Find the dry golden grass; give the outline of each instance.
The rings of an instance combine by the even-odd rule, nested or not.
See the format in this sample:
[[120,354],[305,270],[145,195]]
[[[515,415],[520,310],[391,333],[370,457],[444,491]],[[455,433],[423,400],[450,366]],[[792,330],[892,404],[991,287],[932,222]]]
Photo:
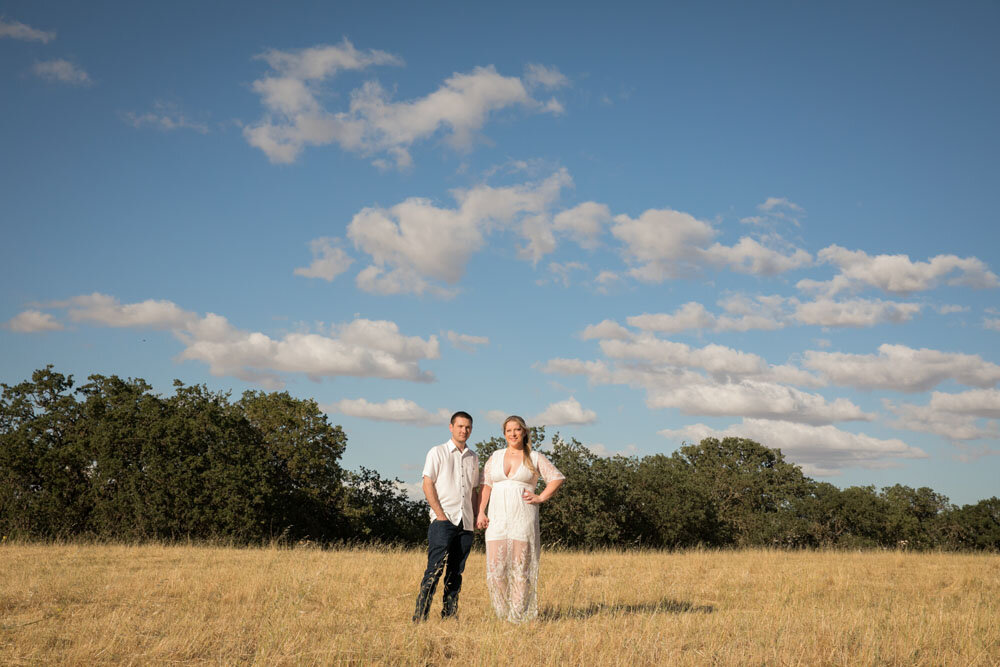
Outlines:
[[421,551],[281,549],[235,549],[196,547],[6,544],[0,549],[0,661],[6,664],[195,663],[323,664],[350,663],[411,664],[553,664],[982,665],[1000,665],[1000,555],[743,551],[662,553],[542,553],[540,584],[541,619],[515,627],[494,619],[485,588],[483,554],[473,552],[468,561],[458,620],[439,620],[440,590],[429,622],[415,627],[409,622],[425,557]]

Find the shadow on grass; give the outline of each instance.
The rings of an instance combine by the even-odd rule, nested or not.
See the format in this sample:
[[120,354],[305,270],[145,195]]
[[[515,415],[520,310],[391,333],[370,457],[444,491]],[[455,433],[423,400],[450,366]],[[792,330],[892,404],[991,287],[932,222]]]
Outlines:
[[690,602],[679,601],[666,598],[655,602],[633,604],[617,603],[598,603],[583,607],[560,608],[546,607],[539,613],[539,618],[545,620],[557,620],[577,618],[586,618],[603,614],[613,615],[670,613],[674,614],[689,613],[714,613],[714,607],[710,605],[695,605]]

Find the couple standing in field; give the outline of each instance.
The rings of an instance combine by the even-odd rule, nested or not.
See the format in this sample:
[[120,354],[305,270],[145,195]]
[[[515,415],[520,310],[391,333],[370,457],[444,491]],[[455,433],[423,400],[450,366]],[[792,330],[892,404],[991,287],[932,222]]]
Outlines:
[[[473,423],[471,415],[460,410],[450,418],[450,441],[432,448],[427,454],[423,471],[422,487],[431,511],[428,533],[428,563],[419,588],[413,621],[426,621],[439,578],[444,573],[442,618],[455,616],[465,563],[472,546],[474,528],[485,529],[487,584],[493,608],[499,618],[513,622],[529,621],[537,616],[537,579],[540,550],[539,525],[539,505],[552,497],[565,478],[541,453],[532,450],[529,431],[523,419],[515,415],[508,417],[501,428],[508,447],[492,453],[480,472],[478,455],[467,446]],[[534,494],[539,477],[547,483],[541,494]]]

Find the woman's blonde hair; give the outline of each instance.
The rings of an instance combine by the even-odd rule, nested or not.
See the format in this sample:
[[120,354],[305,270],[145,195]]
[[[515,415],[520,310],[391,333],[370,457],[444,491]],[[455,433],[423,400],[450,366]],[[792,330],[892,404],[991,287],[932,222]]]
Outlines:
[[522,429],[523,433],[523,448],[522,453],[523,459],[523,463],[531,472],[533,476],[538,475],[538,472],[531,460],[531,434],[523,418],[516,415],[511,415],[504,420],[502,427],[502,432],[505,436],[506,426],[508,423],[513,421],[518,423]]

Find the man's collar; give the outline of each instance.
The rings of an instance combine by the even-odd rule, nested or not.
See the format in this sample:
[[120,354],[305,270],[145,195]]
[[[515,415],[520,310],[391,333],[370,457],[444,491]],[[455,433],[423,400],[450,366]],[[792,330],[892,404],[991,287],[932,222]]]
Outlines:
[[464,450],[458,448],[457,444],[450,438],[447,444],[449,444],[453,450],[458,451],[463,454],[470,449],[467,442]]

